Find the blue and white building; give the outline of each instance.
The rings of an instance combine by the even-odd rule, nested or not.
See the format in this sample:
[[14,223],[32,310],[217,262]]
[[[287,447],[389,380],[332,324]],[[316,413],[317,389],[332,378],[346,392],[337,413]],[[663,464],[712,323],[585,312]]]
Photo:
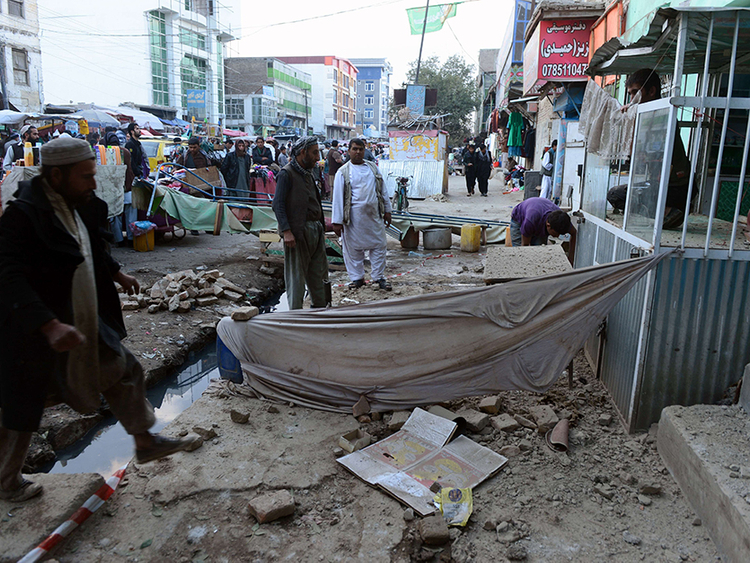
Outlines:
[[362,58],[349,60],[359,71],[357,79],[356,127],[362,130],[364,137],[387,138],[388,110],[389,99],[391,94],[390,89],[390,79],[393,73],[392,65],[384,58]]

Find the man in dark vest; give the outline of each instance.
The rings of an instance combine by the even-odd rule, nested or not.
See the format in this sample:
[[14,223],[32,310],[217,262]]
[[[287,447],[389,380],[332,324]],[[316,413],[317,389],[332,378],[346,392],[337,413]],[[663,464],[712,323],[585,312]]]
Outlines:
[[124,273],[107,252],[101,234],[101,225],[106,222],[106,204],[95,196],[97,167],[93,150],[84,139],[60,138],[42,146],[42,174],[20,184],[17,196],[0,219],[0,357],[0,499],[22,502],[42,492],[42,486],[25,479],[21,472],[33,433],[38,428],[45,405],[64,402],[84,415],[100,409],[102,394],[122,425],[135,441],[137,463],[145,463],[202,444],[198,436],[181,439],[164,438],[148,431],[155,422],[154,411],[145,394],[145,377],[139,362],[120,342],[126,335],[115,281],[129,293],[140,291],[138,281]]
[[325,221],[321,203],[320,190],[313,172],[319,158],[319,149],[317,137],[302,137],[293,147],[290,163],[279,172],[273,206],[284,243],[285,282],[289,309],[302,309],[306,284],[310,294],[312,308],[322,308],[326,306],[325,283],[328,273],[328,264],[325,252]]
[[[6,151],[3,163],[3,168],[7,171],[11,169],[13,164],[18,160],[24,158],[24,147],[26,142],[31,143],[32,147],[36,145],[39,140],[39,135],[36,127],[30,125],[26,125],[21,128],[20,133],[21,141],[13,144],[8,143],[6,147]],[[39,163],[38,150],[34,156],[34,164],[36,167]]]

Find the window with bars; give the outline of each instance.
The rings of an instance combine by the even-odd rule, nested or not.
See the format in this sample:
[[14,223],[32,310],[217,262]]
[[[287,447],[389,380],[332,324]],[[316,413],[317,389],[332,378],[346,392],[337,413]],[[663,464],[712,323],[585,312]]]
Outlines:
[[368,105],[373,105],[374,103],[374,96],[370,95],[366,95],[368,96],[365,96],[365,104]]
[[374,113],[373,109],[365,109],[364,112],[364,117],[367,118],[372,118],[374,117]]
[[374,83],[372,82],[365,82],[365,91],[374,91]]
[[16,49],[12,49],[12,58],[13,68],[14,84],[19,85],[29,85],[29,73],[27,53],[25,50]]
[[25,18],[24,1],[22,0],[8,0],[8,11],[9,15],[14,16],[21,18]]
[[158,11],[151,11],[148,16],[151,66],[152,76],[152,90],[153,104],[165,106],[169,106],[169,83],[167,59],[166,22],[164,14]]
[[182,103],[182,107],[187,109],[187,90],[191,89],[206,90],[206,69],[207,65],[206,60],[195,57],[186,54],[181,61],[180,70],[181,83]]

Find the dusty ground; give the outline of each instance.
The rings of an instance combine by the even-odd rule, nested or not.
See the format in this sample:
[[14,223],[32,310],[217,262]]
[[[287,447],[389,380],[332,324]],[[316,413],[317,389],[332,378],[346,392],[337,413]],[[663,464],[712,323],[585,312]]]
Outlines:
[[[509,556],[535,561],[716,561],[716,550],[657,455],[654,432],[633,437],[625,434],[603,388],[580,355],[575,364],[575,386],[568,390],[566,377],[543,396],[524,392],[502,392],[502,412],[528,417],[529,407],[545,403],[572,422],[569,453],[553,453],[535,429],[523,428],[507,433],[489,428],[469,437],[496,451],[513,444],[521,450],[500,473],[475,489],[474,511],[466,528],[452,528],[450,543],[437,549],[423,546],[416,528],[419,520],[405,521],[403,505],[358,480],[335,462],[334,448],[341,433],[360,427],[380,439],[387,435],[388,412],[381,421],[359,423],[353,417],[284,405],[277,406],[241,395],[209,392],[168,427],[166,433],[177,434],[199,426],[215,429],[218,435],[196,452],[141,466],[131,464],[123,488],[54,555],[61,562],[138,561],[230,562],[237,561],[503,561]],[[460,253],[456,236],[450,256],[410,254],[395,243],[389,243],[388,272],[395,290],[387,294],[370,287],[347,290],[345,272],[332,272],[335,305],[481,285],[482,255]],[[184,241],[158,247],[158,253],[117,255],[130,271],[144,279],[199,265],[219,266],[228,278],[247,287],[274,289],[277,281],[258,272],[256,239],[249,237],[188,237]],[[142,356],[160,349],[166,358],[154,357],[149,369],[158,371],[168,358],[182,352],[189,341],[203,338],[199,325],[220,315],[219,310],[178,320],[172,312],[150,316],[143,310],[126,319],[131,335],[127,344]],[[413,202],[416,211],[506,219],[521,194],[501,195],[499,181],[490,181],[490,198],[466,197],[461,178],[452,178],[448,202]],[[258,494],[278,489],[289,489],[295,497],[296,514],[259,527],[247,512],[247,503]],[[249,425],[240,425],[229,420],[230,409],[251,413]],[[452,410],[477,404],[478,397],[446,404]],[[643,485],[656,485],[660,494],[638,495]]]

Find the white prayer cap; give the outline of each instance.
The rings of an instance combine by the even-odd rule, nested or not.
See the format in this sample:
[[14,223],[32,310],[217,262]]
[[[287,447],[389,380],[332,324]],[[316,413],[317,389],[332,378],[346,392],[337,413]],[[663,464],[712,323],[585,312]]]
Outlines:
[[86,160],[95,158],[95,154],[88,142],[82,139],[76,139],[69,136],[62,136],[43,145],[41,149],[41,160],[43,165],[48,166],[59,166],[77,163]]

